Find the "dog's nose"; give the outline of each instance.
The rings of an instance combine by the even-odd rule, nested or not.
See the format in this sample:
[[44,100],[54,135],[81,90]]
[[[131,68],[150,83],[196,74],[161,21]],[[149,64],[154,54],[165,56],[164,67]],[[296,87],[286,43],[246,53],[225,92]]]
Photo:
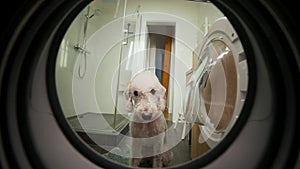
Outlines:
[[144,112],[146,113],[142,113],[142,118],[145,120],[150,120],[152,116],[152,114],[148,113]]

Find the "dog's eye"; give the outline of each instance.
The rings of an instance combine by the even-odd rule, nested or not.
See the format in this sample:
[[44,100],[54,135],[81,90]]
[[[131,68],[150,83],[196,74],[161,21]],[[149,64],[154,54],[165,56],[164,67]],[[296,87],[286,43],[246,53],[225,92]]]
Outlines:
[[133,94],[134,92],[134,96],[138,96],[138,91],[134,91]]
[[156,93],[155,89],[153,89],[149,92],[153,95]]

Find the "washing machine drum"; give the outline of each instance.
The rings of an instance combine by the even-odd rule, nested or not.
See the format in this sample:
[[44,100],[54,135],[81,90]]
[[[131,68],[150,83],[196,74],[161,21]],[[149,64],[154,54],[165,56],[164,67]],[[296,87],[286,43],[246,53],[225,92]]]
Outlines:
[[199,142],[206,142],[210,148],[212,147],[222,140],[234,124],[238,117],[241,111],[247,91],[248,78],[247,73],[247,63],[243,48],[239,39],[235,31],[226,17],[224,17],[217,20],[211,27],[202,44],[202,46],[198,52],[198,65],[192,76],[193,83],[195,88],[194,105],[193,113],[196,114],[196,122],[198,122],[202,125],[199,125],[201,133],[199,138]]

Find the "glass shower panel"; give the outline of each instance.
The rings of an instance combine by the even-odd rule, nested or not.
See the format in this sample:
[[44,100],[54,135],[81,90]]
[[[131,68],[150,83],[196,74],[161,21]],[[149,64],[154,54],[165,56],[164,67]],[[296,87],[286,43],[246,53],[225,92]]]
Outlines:
[[[126,100],[124,94],[124,92],[126,89],[132,76],[133,76],[135,72],[137,67],[136,63],[138,55],[137,47],[136,46],[139,42],[139,35],[137,31],[139,26],[137,19],[140,17],[137,15],[132,15],[124,17],[123,28],[123,38],[121,42],[120,59],[117,75],[114,79],[114,83],[116,84],[115,99],[114,97],[115,103],[115,107],[114,128],[117,130],[124,125],[128,124],[131,113],[126,110]],[[125,118],[127,119],[127,124],[122,121],[118,119]]]

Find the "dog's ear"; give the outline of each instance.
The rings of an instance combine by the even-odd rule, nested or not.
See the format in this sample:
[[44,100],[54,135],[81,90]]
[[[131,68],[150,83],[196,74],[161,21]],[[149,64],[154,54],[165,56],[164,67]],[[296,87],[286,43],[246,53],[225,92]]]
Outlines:
[[130,88],[130,85],[129,85],[126,90],[125,90],[123,94],[124,94],[126,101],[126,111],[131,112],[133,110],[132,95]]
[[165,87],[161,85],[160,84],[159,91],[159,97],[158,95],[159,99],[158,97],[159,101],[159,105],[158,106],[161,111],[164,111],[165,110],[166,102],[166,98],[165,100],[166,96],[165,95],[166,91]]

